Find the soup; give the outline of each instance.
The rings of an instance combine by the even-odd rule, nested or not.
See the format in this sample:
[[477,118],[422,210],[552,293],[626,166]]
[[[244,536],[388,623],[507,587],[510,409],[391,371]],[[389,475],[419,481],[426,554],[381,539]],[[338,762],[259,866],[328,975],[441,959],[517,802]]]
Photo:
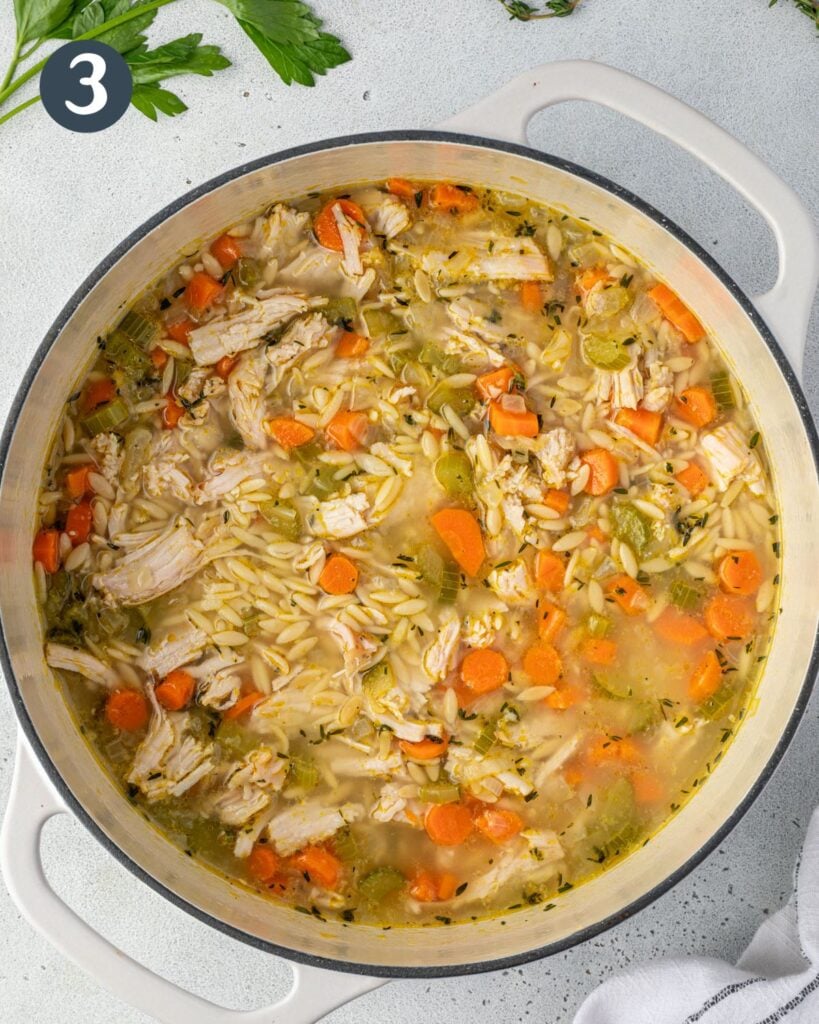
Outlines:
[[99,344],[97,360],[70,398],[44,474],[33,558],[44,621],[46,660],[62,680],[80,728],[130,800],[173,842],[224,873],[304,912],[378,925],[453,923],[552,901],[645,843],[710,775],[745,712],[771,639],[779,578],[777,512],[762,442],[743,393],[706,330],[666,284],[590,224],[519,197],[456,184],[390,181],[277,205],[210,242],[164,276]]

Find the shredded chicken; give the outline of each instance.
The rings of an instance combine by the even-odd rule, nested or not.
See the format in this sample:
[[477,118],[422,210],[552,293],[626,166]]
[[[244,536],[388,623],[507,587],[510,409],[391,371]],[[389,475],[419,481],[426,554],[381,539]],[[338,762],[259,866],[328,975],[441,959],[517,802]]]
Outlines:
[[312,302],[302,294],[292,292],[274,293],[249,302],[245,309],[229,316],[225,315],[209,321],[191,332],[189,338],[190,349],[196,363],[201,366],[210,366],[222,358],[235,355],[256,345],[266,334],[299,315],[308,311]]
[[719,491],[725,491],[735,478],[744,481],[752,493],[758,496],[764,495],[766,489],[763,470],[758,455],[749,447],[748,442],[734,423],[730,422],[719,426],[709,433],[704,433],[700,440],[701,446],[707,458],[711,475]]
[[148,697],[152,707],[152,713],[147,734],[137,749],[127,780],[130,784],[137,786],[150,802],[182,795],[213,771],[212,744],[201,742],[186,732],[187,714],[167,714],[158,703],[152,687],[148,687]]
[[454,659],[459,646],[461,622],[456,612],[451,611],[442,617],[438,632],[423,654],[422,662],[424,670],[433,682],[439,682],[445,679],[453,667]]
[[147,648],[137,660],[137,664],[146,672],[155,674],[161,677],[181,666],[186,665],[198,657],[207,645],[208,637],[204,630],[190,626],[178,633],[174,632],[168,633],[157,645]]
[[266,358],[272,369],[271,377],[267,385],[268,393],[278,384],[284,371],[309,351],[324,348],[339,334],[338,329],[332,327],[321,313],[315,313],[295,321],[288,327],[279,340],[268,345],[266,351]]
[[231,421],[247,447],[253,449],[266,449],[269,439],[263,427],[266,405],[265,381],[269,366],[263,346],[258,346],[240,356],[228,379],[228,391]]
[[492,570],[487,578],[490,588],[508,605],[517,605],[533,603],[537,595],[526,562],[522,559],[518,559],[509,564]]
[[49,666],[53,668],[77,673],[99,686],[109,689],[114,689],[119,683],[119,678],[114,669],[86,651],[70,647],[66,645],[51,642],[46,645],[46,660]]
[[565,486],[567,479],[566,473],[569,465],[576,452],[576,442],[570,431],[562,426],[541,434],[536,438],[533,448],[540,464],[543,481],[548,487],[560,489]]
[[278,853],[283,856],[288,856],[307,845],[327,839],[346,825],[363,817],[363,809],[359,804],[346,803],[339,808],[325,807],[312,801],[290,807],[275,816],[267,826],[268,837],[274,842]]
[[357,191],[354,196],[355,201],[361,206],[374,233],[390,239],[406,230],[411,225],[411,218],[406,204],[392,194],[373,188]]
[[369,502],[365,494],[357,493],[346,497],[336,498],[320,503],[317,509],[308,515],[308,525],[312,533],[318,537],[341,539],[351,537],[365,530],[368,524],[365,515],[369,509]]
[[89,447],[95,458],[101,475],[110,483],[115,486],[117,485],[119,472],[123,462],[124,454],[122,439],[118,434],[111,432],[96,434],[89,443]]

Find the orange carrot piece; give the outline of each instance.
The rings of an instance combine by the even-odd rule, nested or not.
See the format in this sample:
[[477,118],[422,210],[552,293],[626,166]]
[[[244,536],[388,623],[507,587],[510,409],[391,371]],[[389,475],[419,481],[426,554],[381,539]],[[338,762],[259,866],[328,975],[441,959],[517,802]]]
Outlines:
[[545,301],[542,285],[539,281],[531,280],[526,280],[521,283],[520,288],[520,297],[523,308],[528,312],[534,314],[543,312]]
[[84,413],[90,413],[100,406],[108,403],[116,396],[117,390],[114,381],[108,377],[89,382],[83,393],[81,401],[81,408]]
[[182,669],[175,669],[166,675],[156,687],[154,692],[158,702],[168,711],[179,711],[188,706],[193,697],[195,689],[195,681],[192,675]]
[[715,399],[710,389],[700,386],[695,386],[685,390],[678,395],[674,402],[673,412],[688,423],[699,428],[704,427],[716,419],[718,411]]
[[563,768],[563,777],[569,786],[575,788],[581,784],[585,777],[584,773],[580,765],[574,762],[570,762]]
[[535,564],[536,582],[539,587],[554,592],[559,591],[563,589],[567,562],[560,555],[548,550],[540,550],[537,555]]
[[256,843],[253,848],[247,860],[247,867],[250,874],[255,880],[263,884],[269,885],[278,880],[281,868],[281,860],[269,845]]
[[523,819],[514,811],[496,807],[488,806],[475,816],[474,821],[475,826],[483,835],[494,843],[501,844],[515,837],[523,829]]
[[93,519],[93,512],[90,502],[82,502],[70,507],[66,516],[66,526],[65,531],[74,546],[85,542],[90,535]]
[[164,368],[168,361],[168,355],[161,347],[155,347],[149,351],[149,357],[153,366],[158,370],[160,370]]
[[654,774],[647,770],[637,770],[632,773],[630,777],[635,799],[640,804],[650,804],[657,803],[665,797],[667,791],[661,780]]
[[507,660],[503,654],[490,648],[483,648],[470,651],[463,660],[460,670],[460,676],[464,685],[475,694],[484,694],[500,688],[507,680],[509,676],[509,666]]
[[333,417],[325,428],[325,432],[332,442],[340,449],[350,452],[357,450],[366,443],[369,421],[367,416],[363,411],[347,410],[342,410]]
[[439,804],[431,806],[426,815],[424,823],[427,834],[432,841],[438,845],[445,846],[455,846],[460,845],[471,835],[473,828],[472,817],[468,808],[462,804]]
[[658,284],[647,293],[653,299],[663,315],[683,336],[690,344],[700,341],[705,333],[704,329],[697,319],[673,291],[663,284]]
[[505,408],[499,400],[493,400],[489,408],[489,419],[492,429],[501,436],[516,436],[533,437],[537,436],[539,429],[538,415],[528,410],[519,411]]
[[470,212],[478,208],[480,204],[477,196],[470,190],[461,186],[457,186],[447,183],[438,183],[431,188],[429,201],[432,207],[446,210],[451,213],[461,213]]
[[755,553],[750,550],[729,551],[721,560],[718,569],[718,576],[721,588],[727,593],[746,596],[753,595],[758,591],[763,579],[762,568]]
[[89,482],[89,474],[95,470],[95,466],[91,462],[80,466],[74,467],[66,472],[64,478],[64,486],[66,494],[69,498],[75,499],[83,497],[94,492]]
[[604,266],[596,266],[585,269],[576,275],[576,284],[583,296],[586,296],[597,283],[613,280]]
[[289,451],[309,443],[315,437],[316,431],[309,425],[290,417],[276,417],[265,421],[265,427],[267,431],[281,447]]
[[327,593],[333,595],[344,595],[352,593],[358,585],[359,573],[355,563],[349,558],[340,554],[332,554],[325,563],[318,580],[319,586]]
[[176,401],[173,397],[169,395],[161,412],[161,416],[164,429],[172,429],[176,427],[179,421],[185,415],[185,410],[183,406]]
[[442,756],[446,753],[449,743],[449,737],[445,735],[441,739],[429,736],[420,741],[414,742],[403,740],[399,740],[399,747],[406,756],[415,760],[431,760]]
[[300,870],[308,875],[310,881],[327,890],[334,890],[338,887],[342,874],[343,866],[340,860],[332,853],[324,847],[315,845],[306,847],[294,856],[293,863]]
[[366,354],[370,346],[370,342],[368,338],[351,331],[345,331],[341,336],[336,346],[335,355],[339,358],[359,358]]
[[59,531],[55,529],[45,529],[38,532],[33,543],[33,561],[41,564],[46,573],[52,574],[58,571],[60,565],[59,544]]
[[105,710],[106,718],[113,727],[121,731],[136,731],[142,729],[147,723],[149,719],[149,708],[147,700],[141,692],[131,689],[120,689],[111,693],[106,701]]
[[536,685],[555,685],[562,674],[562,661],[556,649],[552,644],[544,642],[537,642],[527,650],[523,658],[522,667]]
[[447,872],[443,872],[438,880],[438,899],[442,901],[449,900],[454,896],[459,884],[456,876]]
[[668,642],[688,646],[695,645],[709,636],[708,631],[699,620],[668,606],[653,623],[655,631],[660,638]]
[[587,750],[586,757],[591,764],[599,766],[617,761],[629,764],[637,764],[643,759],[639,749],[633,740],[628,737],[619,738],[606,736],[602,736],[595,740]]
[[661,413],[641,408],[633,409],[624,408],[619,410],[615,416],[615,422],[629,430],[648,445],[655,446],[659,439],[662,427],[663,418]]
[[416,196],[420,190],[418,186],[406,179],[395,177],[387,179],[386,184],[387,190],[391,193],[409,201],[414,201]]
[[351,200],[343,199],[336,199],[330,201],[323,206],[314,219],[313,228],[317,241],[325,248],[338,252],[343,252],[343,243],[334,212],[334,207],[339,207],[344,216],[356,225],[359,236],[363,237],[363,230],[367,225],[366,217],[362,208]]
[[455,508],[445,508],[431,516],[431,524],[458,564],[469,576],[476,576],[485,559],[485,548],[480,526],[474,515],[467,510]]
[[199,312],[204,312],[220,300],[224,291],[223,285],[209,274],[201,271],[195,273],[187,285],[184,294],[184,300],[189,309]]
[[481,375],[477,378],[476,387],[480,396],[484,400],[497,399],[500,395],[511,392],[512,383],[518,372],[515,367],[507,365]]
[[223,718],[227,720],[235,720],[251,710],[257,704],[265,698],[264,694],[258,691],[252,691],[243,696],[230,708],[223,713]]
[[675,474],[675,478],[689,493],[693,497],[697,497],[709,484],[709,479],[703,470],[696,464],[691,462],[682,470]]
[[541,601],[538,608],[538,635],[541,640],[553,643],[564,627],[567,621],[567,616],[564,610],[549,601]]
[[601,496],[607,493],[615,487],[619,480],[619,469],[617,459],[606,448],[596,448],[584,452],[581,456],[581,461],[590,467],[590,473],[588,481],[585,487],[586,492],[594,496]]
[[217,238],[210,246],[210,251],[220,264],[224,270],[230,270],[242,255],[242,249],[240,240],[226,233]]
[[607,596],[612,598],[627,615],[636,616],[646,611],[650,604],[650,600],[645,590],[627,574],[623,573],[608,580],[605,588]]
[[608,539],[608,537],[596,523],[587,527],[585,531],[588,539],[591,541],[595,541],[601,543],[605,543]]
[[185,317],[174,321],[165,325],[165,330],[170,338],[182,344],[188,345],[189,341],[189,336],[191,332],[196,326],[195,322],[189,318]]
[[544,504],[548,507],[557,512],[560,516],[564,516],[568,512],[571,500],[569,492],[563,490],[549,489],[544,498]]
[[700,662],[689,680],[688,693],[691,699],[699,703],[711,697],[719,688],[722,677],[722,669],[714,651],[708,651]]
[[584,693],[582,689],[577,686],[561,684],[551,693],[545,697],[544,702],[550,708],[556,710],[566,710],[578,704],[584,698]]
[[618,648],[614,641],[604,638],[587,637],[583,642],[580,649],[581,657],[592,665],[607,666],[613,664],[616,660]]
[[238,361],[237,357],[225,356],[218,360],[215,366],[215,374],[224,380],[227,380]]
[[706,607],[704,615],[706,628],[715,638],[721,641],[744,639],[754,631],[755,617],[753,606],[747,599],[740,596],[720,593],[713,597]]

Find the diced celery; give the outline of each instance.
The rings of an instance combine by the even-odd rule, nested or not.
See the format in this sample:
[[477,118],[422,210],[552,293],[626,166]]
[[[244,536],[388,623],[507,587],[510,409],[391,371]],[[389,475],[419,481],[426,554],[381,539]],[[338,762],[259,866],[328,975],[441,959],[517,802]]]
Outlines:
[[698,706],[698,714],[710,721],[723,717],[727,712],[738,692],[737,685],[734,681],[722,683],[717,691]]
[[82,420],[83,426],[93,435],[112,430],[125,421],[129,415],[127,407],[121,398],[116,398],[105,405],[98,408]]
[[365,322],[369,336],[374,338],[403,331],[404,327],[399,319],[391,313],[382,309],[369,309],[362,312],[362,316]]
[[715,400],[720,410],[724,410],[733,409],[736,404],[734,393],[730,381],[730,377],[726,371],[718,371],[711,375],[711,389]]
[[587,362],[598,368],[613,372],[621,370],[628,366],[631,361],[631,357],[627,346],[623,346],[623,340],[610,335],[590,334],[583,338],[583,353]]
[[294,506],[289,502],[274,500],[262,502],[258,509],[274,531],[291,540],[296,540],[300,537],[302,530],[299,514]]
[[436,478],[449,496],[461,500],[468,498],[472,495],[474,485],[471,462],[465,452],[455,450],[444,454],[435,462],[434,473]]
[[618,700],[629,700],[632,696],[632,692],[630,687],[627,682],[624,682],[613,673],[607,673],[597,672],[592,674],[592,680],[595,686],[600,690],[608,697]]
[[395,868],[389,867],[378,867],[366,874],[359,883],[359,894],[366,902],[372,905],[378,904],[395,893],[405,885],[406,880],[403,874]]
[[124,316],[117,329],[128,337],[137,345],[144,348],[153,340],[158,332],[158,326],[156,321],[132,310]]
[[289,781],[294,785],[306,791],[312,790],[318,785],[320,777],[318,768],[312,759],[298,756],[291,756],[288,771]]
[[258,735],[248,730],[236,720],[223,720],[218,729],[215,738],[222,749],[232,757],[241,757],[253,750],[259,745],[260,739]]
[[261,267],[257,260],[246,257],[242,257],[237,260],[232,272],[234,280],[241,288],[252,288],[256,286],[261,278]]
[[335,479],[340,467],[326,463],[318,463],[313,468],[310,476],[307,491],[321,500],[325,499],[338,491],[342,481]]
[[440,383],[430,394],[427,399],[427,404],[434,412],[439,413],[444,405],[448,405],[460,416],[466,415],[476,406],[476,399],[473,391],[463,388],[453,388]]
[[484,725],[473,745],[475,752],[481,756],[486,755],[495,743],[496,729],[496,724],[494,720],[489,720]]
[[415,556],[415,562],[423,581],[439,587],[444,567],[444,560],[431,545],[421,546]]
[[213,819],[198,817],[187,833],[187,846],[193,852],[205,858],[217,858],[225,854],[235,841],[235,837],[227,831],[221,823]]
[[354,864],[359,864],[364,857],[365,853],[358,839],[352,829],[348,826],[336,833],[333,839],[333,848],[338,857],[343,861]]
[[693,580],[680,577],[673,580],[669,588],[669,597],[672,603],[683,610],[691,610],[698,607],[704,596],[704,588],[696,584]]
[[630,503],[618,502],[611,507],[609,515],[613,534],[620,540],[626,543],[637,556],[642,555],[652,540],[651,520]]
[[136,379],[154,368],[146,351],[134,342],[130,336],[119,329],[112,332],[105,341],[105,358],[110,362],[121,368],[130,377]]
[[398,374],[403,370],[407,363],[417,357],[417,351],[412,347],[404,345],[401,347],[397,347],[387,351],[386,360],[393,373]]
[[418,356],[418,360],[422,365],[439,370],[445,376],[449,376],[460,371],[462,367],[460,360],[457,356],[445,353],[440,347],[433,342],[427,342],[422,348]]
[[442,571],[438,599],[441,604],[454,604],[456,600],[460,590],[461,577],[459,571],[454,566],[446,568]]
[[590,613],[587,617],[585,623],[585,628],[589,635],[595,638],[601,638],[605,636],[611,626],[611,620],[604,616],[596,613]]
[[365,694],[373,701],[378,701],[388,694],[395,684],[395,676],[389,661],[383,660],[376,665],[367,670],[362,677],[362,687]]
[[457,802],[460,798],[460,791],[459,786],[448,781],[438,781],[422,785],[419,789],[419,798],[422,802],[442,804]]
[[326,306],[321,309],[322,313],[329,322],[338,325],[342,325],[355,319],[358,313],[358,308],[356,300],[351,297],[343,297],[339,296],[330,298]]
[[590,292],[586,300],[586,311],[589,316],[603,319],[610,318],[625,308],[631,300],[631,295],[626,288],[616,285],[595,288]]

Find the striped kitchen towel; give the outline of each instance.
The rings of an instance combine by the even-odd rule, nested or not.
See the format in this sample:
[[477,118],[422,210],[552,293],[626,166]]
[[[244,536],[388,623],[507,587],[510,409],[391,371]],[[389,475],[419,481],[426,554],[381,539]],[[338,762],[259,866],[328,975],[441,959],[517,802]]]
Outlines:
[[573,1024],[780,1024],[819,1024],[819,809],[813,814],[795,875],[794,892],[787,906],[762,924],[736,966],[708,957],[669,958],[647,963],[609,979],[592,992],[579,1009]]

